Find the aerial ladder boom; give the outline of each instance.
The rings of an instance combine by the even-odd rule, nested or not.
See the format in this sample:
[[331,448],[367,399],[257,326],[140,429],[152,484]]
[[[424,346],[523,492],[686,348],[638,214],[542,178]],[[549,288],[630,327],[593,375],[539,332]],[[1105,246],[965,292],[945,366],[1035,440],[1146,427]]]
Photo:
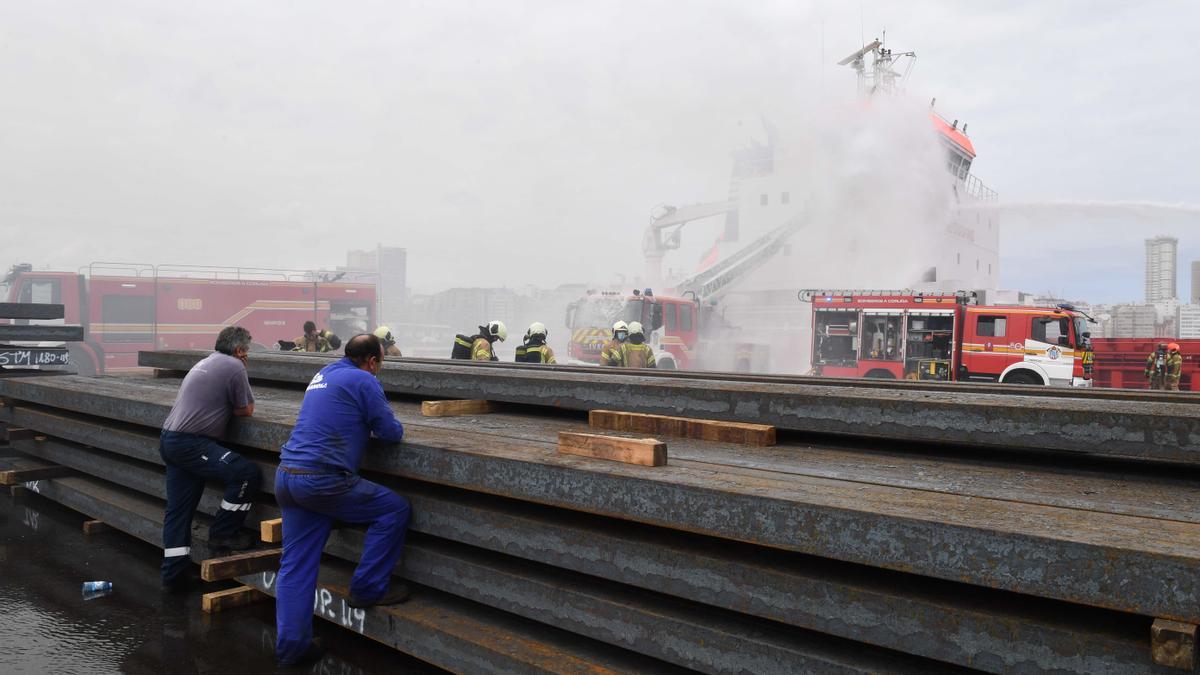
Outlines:
[[680,248],[682,227],[689,222],[727,213],[737,208],[736,202],[724,202],[700,203],[679,207],[664,205],[655,208],[651,215],[651,222],[646,228],[643,240],[643,250],[645,258],[645,278],[648,285],[657,286],[662,284],[661,263],[666,252]]
[[776,255],[788,239],[806,222],[802,215],[788,221],[721,262],[681,282],[676,289],[676,294],[681,296],[688,293],[694,294],[696,300],[715,300],[730,287],[764,265]]

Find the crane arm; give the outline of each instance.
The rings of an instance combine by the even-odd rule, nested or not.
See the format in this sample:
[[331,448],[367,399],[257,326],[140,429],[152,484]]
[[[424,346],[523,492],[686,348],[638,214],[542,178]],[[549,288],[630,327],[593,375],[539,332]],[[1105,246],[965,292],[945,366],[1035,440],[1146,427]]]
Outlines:
[[786,222],[771,232],[761,237],[733,255],[708,269],[685,280],[677,286],[676,293],[680,295],[690,292],[694,293],[697,299],[715,299],[731,286],[761,267],[776,255],[784,244],[806,221],[803,217],[796,217]]

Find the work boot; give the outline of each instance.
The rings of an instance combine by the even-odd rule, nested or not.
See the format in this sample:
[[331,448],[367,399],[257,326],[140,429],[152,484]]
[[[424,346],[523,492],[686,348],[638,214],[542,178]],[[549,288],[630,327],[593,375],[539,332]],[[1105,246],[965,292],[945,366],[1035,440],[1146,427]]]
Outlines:
[[173,594],[185,594],[193,590],[200,585],[201,580],[198,574],[194,571],[189,570],[181,573],[174,579],[168,582],[163,582],[162,587],[163,591]]
[[364,608],[372,606],[392,605],[402,603],[408,599],[410,594],[408,586],[402,583],[393,583],[385,594],[381,597],[375,600],[367,600],[356,596],[352,594],[349,600],[349,606],[356,608]]
[[324,656],[326,651],[320,638],[313,638],[305,652],[295,661],[287,664],[279,664],[283,668],[288,668],[304,666],[316,663]]
[[245,530],[240,530],[232,536],[228,537],[214,537],[210,538],[208,544],[210,549],[217,551],[225,550],[232,551],[242,551],[255,548],[258,540],[253,534]]

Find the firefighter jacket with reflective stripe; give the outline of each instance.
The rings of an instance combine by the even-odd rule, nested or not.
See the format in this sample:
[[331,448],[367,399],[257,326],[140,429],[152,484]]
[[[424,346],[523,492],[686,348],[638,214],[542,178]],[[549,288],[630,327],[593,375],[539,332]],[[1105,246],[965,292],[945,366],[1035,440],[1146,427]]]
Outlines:
[[600,363],[603,366],[624,366],[624,356],[622,350],[623,343],[614,338],[607,342],[603,347],[601,352]]
[[542,345],[524,345],[517,347],[515,361],[521,363],[529,363],[555,365],[556,361],[553,351],[548,345],[540,344]]
[[332,349],[328,340],[319,334],[310,339],[306,336],[299,337],[295,342],[295,346],[292,351],[315,352],[328,352]]
[[477,337],[472,344],[472,348],[471,359],[475,361],[494,361],[498,360],[494,353],[491,342],[483,337]]
[[627,342],[622,345],[622,350],[623,366],[631,368],[655,368],[655,358],[652,350],[650,346],[646,344],[634,344]]
[[1177,383],[1181,380],[1183,360],[1182,355],[1178,352],[1172,352],[1168,354],[1166,361],[1166,378],[1169,383]]

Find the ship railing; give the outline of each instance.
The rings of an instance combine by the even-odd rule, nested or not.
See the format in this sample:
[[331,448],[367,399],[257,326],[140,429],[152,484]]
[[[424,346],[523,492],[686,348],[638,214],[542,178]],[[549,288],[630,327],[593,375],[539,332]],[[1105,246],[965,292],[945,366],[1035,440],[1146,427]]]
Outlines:
[[994,202],[998,201],[998,193],[985,185],[978,177],[973,174],[968,174],[963,184],[967,195],[976,200],[986,202]]

